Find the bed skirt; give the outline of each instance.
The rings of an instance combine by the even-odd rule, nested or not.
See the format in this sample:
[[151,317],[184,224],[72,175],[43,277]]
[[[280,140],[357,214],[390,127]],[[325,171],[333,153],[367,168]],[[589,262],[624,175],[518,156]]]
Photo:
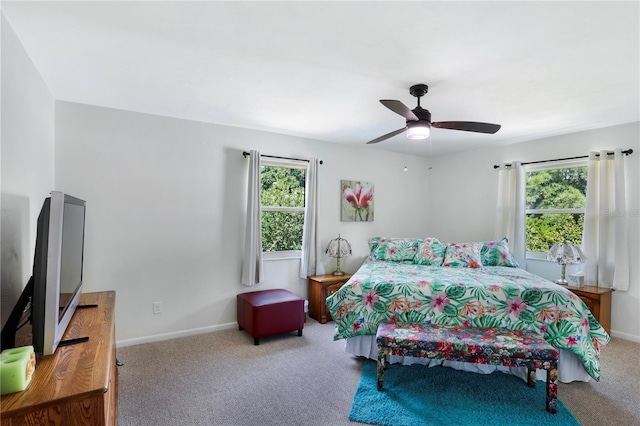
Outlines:
[[[389,361],[391,363],[401,363],[405,365],[416,363],[432,366],[442,365],[456,369],[461,370],[484,374],[488,374],[497,370],[517,376],[527,382],[527,369],[524,367],[519,368],[487,365],[452,361],[431,360],[423,358],[404,357],[391,355]],[[564,383],[569,383],[575,381],[588,382],[592,380],[577,356],[571,352],[563,349],[559,349],[558,374],[558,380]],[[371,335],[364,335],[347,338],[345,351],[353,355],[366,357],[377,361],[377,346],[375,336]],[[546,371],[538,368],[537,373],[537,379],[546,381]]]

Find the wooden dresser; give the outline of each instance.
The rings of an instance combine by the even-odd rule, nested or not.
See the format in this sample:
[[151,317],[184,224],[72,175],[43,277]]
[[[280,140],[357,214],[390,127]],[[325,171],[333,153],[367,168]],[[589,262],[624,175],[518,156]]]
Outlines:
[[610,288],[590,286],[583,286],[579,288],[569,287],[567,288],[577,295],[587,306],[595,318],[602,326],[608,334],[610,334],[611,318],[611,301],[612,289]]
[[326,298],[338,290],[351,278],[351,274],[346,274],[338,276],[327,274],[327,275],[308,276],[309,294],[309,316],[323,324],[333,319],[332,318],[326,305]]
[[0,420],[2,426],[29,425],[117,425],[117,370],[116,365],[114,312],[115,306],[115,292],[110,292],[87,293],[81,295],[80,304],[84,305],[97,304],[97,307],[78,308],[74,314],[64,335],[63,340],[88,336],[89,340],[83,343],[58,348],[53,355],[37,359],[36,368],[31,382],[25,391],[1,396],[1,409]]

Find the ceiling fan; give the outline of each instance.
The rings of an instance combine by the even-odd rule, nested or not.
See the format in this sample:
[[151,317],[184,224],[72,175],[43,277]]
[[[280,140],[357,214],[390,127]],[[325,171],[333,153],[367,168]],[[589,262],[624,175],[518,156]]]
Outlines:
[[439,128],[493,134],[497,132],[501,127],[501,125],[481,122],[455,121],[431,122],[431,116],[430,112],[420,106],[420,98],[428,92],[428,86],[425,84],[418,84],[410,87],[410,94],[417,98],[417,107],[411,110],[401,102],[396,100],[379,100],[382,104],[394,112],[402,116],[406,119],[406,126],[367,142],[367,144],[373,144],[378,143],[406,131],[408,139],[424,139],[428,138],[432,127]]

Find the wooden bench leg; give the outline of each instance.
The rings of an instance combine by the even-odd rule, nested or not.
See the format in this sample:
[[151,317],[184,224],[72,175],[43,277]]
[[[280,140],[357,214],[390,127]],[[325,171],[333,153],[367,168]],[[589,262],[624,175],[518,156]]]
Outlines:
[[546,400],[546,408],[549,413],[553,414],[557,413],[557,377],[558,375],[557,366],[552,366],[547,372],[547,380],[546,389],[547,393]]
[[379,349],[378,353],[377,370],[377,390],[382,392],[383,388],[385,364],[385,361],[387,350],[385,349]]
[[536,379],[537,379],[536,375],[537,371],[536,368],[534,368],[528,367],[528,387],[533,388],[537,387],[536,386]]

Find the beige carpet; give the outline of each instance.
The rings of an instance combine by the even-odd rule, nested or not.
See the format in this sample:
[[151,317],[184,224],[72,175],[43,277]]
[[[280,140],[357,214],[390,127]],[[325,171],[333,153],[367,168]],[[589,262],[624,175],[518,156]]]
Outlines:
[[[304,425],[308,426],[357,424],[347,418],[360,375],[362,361],[344,352],[344,342],[332,340],[333,323],[322,325],[310,318],[305,325],[304,334],[301,338],[294,333],[262,339],[258,347],[249,335],[236,329],[117,349],[117,357],[126,364],[119,368],[119,422],[120,426],[147,425],[161,426],[168,425]],[[640,344],[614,338],[603,352],[602,378],[600,382],[560,384],[559,396],[583,426],[621,425],[640,425]]]

